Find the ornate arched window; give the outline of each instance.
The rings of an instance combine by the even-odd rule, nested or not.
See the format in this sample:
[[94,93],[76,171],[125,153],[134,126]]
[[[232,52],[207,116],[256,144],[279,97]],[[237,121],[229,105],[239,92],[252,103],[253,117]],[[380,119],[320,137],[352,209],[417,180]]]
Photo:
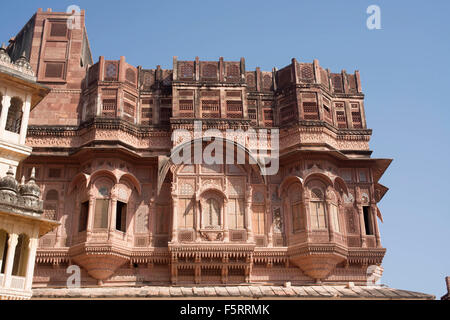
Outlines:
[[95,184],[98,186],[97,191],[95,202],[94,215],[94,229],[108,229],[108,221],[110,201],[110,193],[111,189],[109,185],[99,182]]
[[10,108],[9,106],[8,112],[5,129],[12,132],[17,133],[21,132],[20,131],[21,124],[23,112],[22,111],[23,101],[16,97],[11,98]]
[[305,219],[303,211],[302,192],[301,187],[299,183],[294,183],[289,189],[289,197],[291,209],[292,220],[293,230],[294,232],[301,231],[305,229]]
[[20,234],[18,238],[18,241],[16,246],[13,265],[12,274],[14,276],[19,276],[24,277],[26,274],[26,270],[28,261],[29,247],[29,237],[24,234]]
[[311,190],[310,210],[310,214],[311,228],[312,230],[325,229],[327,228],[326,210],[323,191],[319,188],[315,187]]
[[211,198],[206,199],[204,203],[203,214],[203,223],[205,228],[218,228],[220,225],[220,205],[217,199],[211,197]]

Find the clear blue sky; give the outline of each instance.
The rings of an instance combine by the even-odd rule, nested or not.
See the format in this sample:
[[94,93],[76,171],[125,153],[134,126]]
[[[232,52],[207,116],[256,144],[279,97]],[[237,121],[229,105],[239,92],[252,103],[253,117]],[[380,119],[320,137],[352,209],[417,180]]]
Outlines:
[[[309,62],[317,58],[322,66],[335,72],[360,70],[363,90],[366,95],[365,103],[368,126],[374,130],[371,145],[374,157],[395,159],[381,181],[391,189],[379,205],[385,220],[381,227],[382,244],[388,249],[383,264],[385,269],[382,282],[392,287],[431,293],[440,298],[445,292],[444,276],[450,275],[450,213],[449,168],[450,108],[448,95],[450,88],[450,25],[449,21],[450,1],[246,1],[63,1],[32,1],[16,0],[2,3],[0,41],[5,41],[14,36],[39,7],[62,11],[74,4],[86,10],[88,34],[95,61],[101,55],[115,59],[122,55],[132,64],[152,68],[159,64],[164,68],[171,68],[173,55],[183,59],[218,59],[221,55],[227,60],[235,60],[245,56],[247,70],[259,66],[264,70],[287,65],[292,57]],[[381,7],[381,30],[367,30],[366,25],[366,7],[375,3]]]

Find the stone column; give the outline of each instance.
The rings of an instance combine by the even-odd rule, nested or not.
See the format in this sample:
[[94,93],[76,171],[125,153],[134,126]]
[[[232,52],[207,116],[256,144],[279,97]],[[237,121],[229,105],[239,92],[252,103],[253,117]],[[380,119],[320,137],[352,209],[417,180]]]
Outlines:
[[305,225],[306,241],[309,241],[309,236],[311,229],[312,231],[310,216],[310,209],[309,204],[310,200],[309,193],[308,193],[306,188],[303,188],[303,201],[302,205],[303,207],[303,211],[305,215]]
[[153,235],[153,230],[152,226],[154,226],[155,225],[154,218],[156,215],[156,209],[155,200],[152,196],[152,198],[150,198],[148,207],[147,216],[147,226],[148,238],[149,242],[147,243],[152,243]]
[[5,129],[8,112],[10,105],[11,97],[5,94],[3,97],[2,102],[2,108],[0,118],[0,137],[3,137]]
[[329,242],[334,241],[334,227],[332,221],[331,204],[329,195],[326,192],[325,206],[326,212],[326,217],[328,226],[329,238]]
[[176,195],[172,194],[173,204],[172,226],[172,238],[171,242],[174,243],[178,242],[177,232],[178,228],[178,199]]
[[95,199],[92,194],[91,196],[90,194],[89,201],[88,220],[87,224],[86,233],[87,237],[86,240],[88,240],[89,235],[92,233],[94,221],[94,216],[95,214],[94,209],[94,205]]
[[20,138],[19,143],[21,144],[25,144],[26,137],[28,124],[30,111],[31,105],[31,96],[27,95],[24,103],[22,107],[23,114],[21,123],[20,134]]
[[6,259],[4,278],[4,282],[3,287],[5,288],[9,288],[11,283],[11,279],[14,260],[15,252],[18,241],[18,235],[16,234],[10,234],[9,236],[8,245],[8,249]]
[[381,247],[380,235],[378,226],[377,211],[377,207],[375,203],[371,203],[371,211],[373,224],[375,237],[376,239],[376,247]]
[[245,226],[247,230],[247,241],[250,242],[254,242],[252,227],[251,211],[252,197],[253,191],[251,186],[249,186],[248,189],[245,200],[245,205],[244,220]]
[[270,187],[268,185],[266,188],[266,193],[265,210],[266,214],[265,215],[266,219],[265,222],[265,228],[268,232],[267,231],[268,237],[268,241],[267,246],[269,247],[273,247],[273,233],[274,235],[273,228],[273,220],[272,207],[270,191]]
[[109,227],[109,233],[108,237],[110,238],[116,229],[117,225],[116,227],[117,207],[117,198],[114,194],[111,198],[110,211],[111,211]]
[[365,229],[364,214],[361,199],[361,192],[359,187],[356,187],[355,198],[355,203],[356,205],[359,218],[361,245],[363,247],[367,247],[366,242],[366,234]]
[[343,235],[345,234],[344,227],[345,223],[342,223],[342,218],[341,220],[342,214],[340,213],[344,213],[344,207],[343,203],[341,199],[338,199],[337,216],[338,221],[339,225],[339,232],[342,236]]
[[[59,242],[61,241],[63,228],[64,224],[64,216],[63,201],[59,201],[59,199],[56,204],[55,215],[55,219],[56,221],[60,221],[61,225],[59,225],[56,229],[56,238],[55,242],[57,246],[62,244]],[[59,197],[59,190],[58,192],[58,199]],[[61,222],[60,220],[61,218]]]
[[293,233],[293,229],[292,218],[293,218],[292,214],[292,210],[289,197],[286,197],[286,198],[282,200],[282,204],[281,207],[283,211],[282,212],[282,216],[281,214],[283,220],[284,228],[283,227],[286,237],[286,238],[290,238]]
[[228,200],[226,199],[224,199],[223,208],[223,222],[224,238],[224,242],[229,242],[229,231],[228,212]]
[[38,244],[38,240],[37,238],[33,238],[29,240],[28,251],[28,259],[27,264],[25,286],[25,290],[31,290],[32,286],[35,262],[36,252]]
[[358,203],[357,201],[357,210],[359,218],[361,241],[361,245],[362,247],[366,247],[366,237],[365,226],[363,209],[361,203]]

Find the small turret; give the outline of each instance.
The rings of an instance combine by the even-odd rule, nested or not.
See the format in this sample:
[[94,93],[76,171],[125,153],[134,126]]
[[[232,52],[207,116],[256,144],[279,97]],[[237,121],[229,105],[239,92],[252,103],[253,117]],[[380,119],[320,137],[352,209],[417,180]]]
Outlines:
[[35,182],[35,168],[33,168],[31,174],[29,181],[25,184],[21,186],[20,190],[20,194],[24,197],[30,198],[34,200],[39,200],[41,195],[41,192],[39,187]]
[[5,191],[11,193],[17,194],[19,189],[18,183],[15,178],[12,166],[9,166],[9,168],[5,176],[0,179],[0,193],[1,191]]
[[9,55],[6,50],[6,47],[4,43],[3,42],[0,48],[0,62],[9,63],[7,64],[11,63],[11,59]]

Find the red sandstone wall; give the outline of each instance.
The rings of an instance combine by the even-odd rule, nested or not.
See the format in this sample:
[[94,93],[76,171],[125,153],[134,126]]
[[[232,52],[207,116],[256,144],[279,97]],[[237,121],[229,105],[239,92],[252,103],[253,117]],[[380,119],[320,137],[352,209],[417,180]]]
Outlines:
[[81,61],[83,57],[83,46],[87,44],[85,40],[84,10],[80,16],[80,28],[68,29],[66,21],[70,15],[65,13],[46,12],[38,11],[35,16],[32,44],[30,55],[30,62],[35,72],[39,82],[51,87],[52,91],[30,114],[30,125],[78,125],[80,121],[81,97],[81,87],[86,74],[86,64],[90,61]]

